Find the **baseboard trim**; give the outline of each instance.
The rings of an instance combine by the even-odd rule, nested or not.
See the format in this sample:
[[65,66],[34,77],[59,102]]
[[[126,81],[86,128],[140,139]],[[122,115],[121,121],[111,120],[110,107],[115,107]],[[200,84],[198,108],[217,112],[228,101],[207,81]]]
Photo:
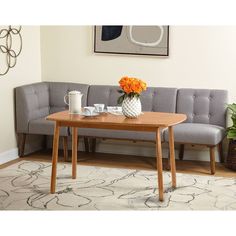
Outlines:
[[[147,143],[142,144],[141,142],[139,145],[130,143],[128,145],[123,142],[123,143],[118,141],[114,142],[104,141],[102,141],[98,143],[96,148],[96,152],[105,153],[111,153],[125,155],[145,156],[150,157],[155,157],[155,145],[151,145]],[[209,162],[210,160],[209,152],[208,148],[204,148],[200,147],[194,147],[196,148],[188,147],[186,148],[184,154],[184,160],[189,160],[204,161]],[[167,158],[168,156],[168,144],[164,143],[162,148],[163,154],[163,158]],[[217,162],[219,162],[219,156],[216,148],[215,147],[216,161]],[[178,147],[176,147],[175,152],[176,159],[178,159]]]
[[18,152],[18,148],[16,148],[0,153],[0,165],[19,158]]

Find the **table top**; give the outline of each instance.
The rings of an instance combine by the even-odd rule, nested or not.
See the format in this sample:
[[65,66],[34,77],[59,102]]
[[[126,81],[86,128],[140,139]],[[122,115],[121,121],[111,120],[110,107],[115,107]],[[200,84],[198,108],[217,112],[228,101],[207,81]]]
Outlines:
[[91,117],[87,117],[80,115],[75,114],[71,114],[67,111],[60,112],[54,113],[46,117],[47,120],[59,122],[57,123],[62,126],[97,128],[119,129],[136,130],[140,130],[153,131],[157,129],[158,127],[162,128],[172,126],[180,123],[186,120],[186,115],[184,114],[171,113],[153,112],[145,112],[138,117],[133,119],[124,117],[123,115],[115,115],[107,113],[103,113],[98,116]]

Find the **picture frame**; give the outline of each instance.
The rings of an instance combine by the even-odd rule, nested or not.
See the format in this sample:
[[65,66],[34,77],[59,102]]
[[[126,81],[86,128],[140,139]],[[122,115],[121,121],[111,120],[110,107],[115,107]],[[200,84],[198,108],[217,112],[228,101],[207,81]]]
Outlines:
[[169,56],[169,26],[121,26],[115,25],[117,26],[94,26],[94,53],[119,54],[134,55],[157,56],[161,57],[165,57]]

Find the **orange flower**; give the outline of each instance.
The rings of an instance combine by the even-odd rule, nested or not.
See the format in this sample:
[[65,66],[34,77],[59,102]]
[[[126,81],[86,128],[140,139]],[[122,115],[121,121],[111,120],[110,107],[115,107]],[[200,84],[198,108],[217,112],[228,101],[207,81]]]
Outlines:
[[122,77],[120,81],[119,82],[119,83],[122,88],[128,83],[129,83],[129,79],[126,75],[126,77]]
[[140,94],[140,93],[142,90],[141,86],[140,85],[139,81],[135,80],[136,81],[133,81],[132,85],[131,83],[132,92]]
[[129,85],[125,85],[123,89],[125,93],[129,94],[129,93],[133,92],[132,91]]
[[140,81],[140,85],[143,90],[146,90],[147,85],[146,84],[146,83],[141,80],[138,81]]
[[145,91],[147,86],[146,83],[141,80],[140,80],[136,78],[130,77],[124,76],[126,77],[122,77],[119,82],[121,88],[126,94],[133,93],[140,94],[144,89]]

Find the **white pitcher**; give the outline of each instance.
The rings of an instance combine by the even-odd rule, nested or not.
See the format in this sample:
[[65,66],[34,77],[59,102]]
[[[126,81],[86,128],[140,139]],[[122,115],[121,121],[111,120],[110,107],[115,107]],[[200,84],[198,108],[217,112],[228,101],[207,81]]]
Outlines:
[[[71,91],[66,95],[64,97],[64,101],[69,107],[69,113],[72,114],[79,114],[81,111],[82,96],[84,95],[79,91]],[[68,99],[68,103],[67,101]]]

